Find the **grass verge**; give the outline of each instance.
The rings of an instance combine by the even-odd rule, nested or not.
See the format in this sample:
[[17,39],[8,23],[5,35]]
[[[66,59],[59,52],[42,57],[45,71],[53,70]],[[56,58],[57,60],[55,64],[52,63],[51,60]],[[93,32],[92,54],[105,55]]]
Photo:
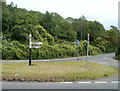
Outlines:
[[116,68],[104,65],[91,62],[88,62],[88,67],[86,70],[86,62],[84,61],[76,61],[74,62],[60,62],[42,63],[35,63],[31,65],[33,66],[28,66],[28,63],[6,63],[2,65],[2,80],[15,81],[31,81],[48,82],[53,82],[76,81],[92,79],[100,78],[105,77],[107,77],[111,75],[118,74],[118,70]]

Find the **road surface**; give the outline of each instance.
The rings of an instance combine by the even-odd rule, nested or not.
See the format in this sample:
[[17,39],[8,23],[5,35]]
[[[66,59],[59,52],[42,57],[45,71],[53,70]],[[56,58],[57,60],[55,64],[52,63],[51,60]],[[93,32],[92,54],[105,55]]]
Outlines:
[[[93,56],[88,56],[88,61],[95,62],[102,64],[104,64],[114,66],[118,68],[118,60],[116,60],[114,59],[115,55],[115,53],[108,53],[110,54],[105,54]],[[82,56],[80,57],[65,58],[53,59],[41,60],[32,60],[33,64],[35,62],[58,62],[73,61],[78,61],[78,59],[81,60],[86,60],[87,58],[87,56]],[[27,63],[30,61],[28,60],[2,60],[2,63]]]
[[[11,82],[3,81],[2,84],[2,89],[118,89],[118,83],[119,85],[118,76],[116,75],[111,77],[94,80],[91,80],[75,82],[49,82],[45,83],[44,81],[44,83],[36,82]],[[89,56],[88,59],[88,61],[95,62],[102,64],[103,64],[116,67],[118,68],[118,60],[116,60],[114,59],[115,53],[111,53],[109,54],[105,54],[93,56]],[[77,61],[77,58],[75,57],[73,58],[64,58],[58,59],[42,60],[34,60],[31,62],[55,62],[56,60],[56,62],[73,61]],[[13,61],[13,60],[7,62],[5,59],[3,63],[19,63],[28,62],[28,60],[17,61]],[[84,57],[79,57],[79,60],[86,60],[86,56],[82,56]]]
[[56,82],[43,83],[35,82],[3,82],[3,86],[2,89],[118,89],[118,82],[116,81],[107,82],[105,81],[98,81],[92,82],[88,81],[90,82],[63,82],[65,83],[59,82],[60,83]]

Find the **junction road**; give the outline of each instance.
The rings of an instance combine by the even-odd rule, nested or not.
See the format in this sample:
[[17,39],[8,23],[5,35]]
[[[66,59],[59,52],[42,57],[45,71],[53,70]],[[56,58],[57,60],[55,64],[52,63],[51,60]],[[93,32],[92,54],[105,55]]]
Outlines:
[[[115,55],[115,53],[108,53],[110,54],[105,54],[93,56],[88,56],[88,59],[87,56],[76,57],[68,58],[64,58],[54,59],[40,60],[32,60],[32,62],[59,62],[72,61],[76,61],[80,60],[78,61],[83,60],[87,60],[92,62],[96,62],[102,64],[113,66],[118,68],[118,60],[116,60],[114,59]],[[29,62],[29,60],[2,60],[2,63],[25,63]]]

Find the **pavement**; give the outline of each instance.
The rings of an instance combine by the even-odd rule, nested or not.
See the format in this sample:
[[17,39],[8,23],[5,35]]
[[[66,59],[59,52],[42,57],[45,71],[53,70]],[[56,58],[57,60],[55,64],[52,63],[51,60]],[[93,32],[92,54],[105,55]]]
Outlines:
[[[118,86],[120,82],[119,83],[120,79],[118,82],[118,75],[116,75],[114,76],[109,77],[93,80],[80,81],[74,82],[42,82],[44,83],[40,82],[13,82],[3,81],[2,84],[2,89],[118,89]],[[32,60],[32,62],[56,62],[73,61],[78,61],[78,59],[81,60],[85,60],[98,63],[107,65],[112,66],[118,68],[118,60],[116,60],[114,59],[115,53],[108,53],[110,54],[105,54],[93,56],[88,56],[88,58],[85,56],[80,57],[66,58],[57,59],[41,60]],[[20,61],[12,60],[10,61],[4,60],[3,59],[3,63],[19,63],[28,62],[28,60],[18,60]]]

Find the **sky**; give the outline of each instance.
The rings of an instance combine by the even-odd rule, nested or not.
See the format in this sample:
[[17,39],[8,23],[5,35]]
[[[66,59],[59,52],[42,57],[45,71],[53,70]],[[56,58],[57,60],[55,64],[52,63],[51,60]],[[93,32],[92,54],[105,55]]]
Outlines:
[[18,8],[24,8],[28,10],[41,11],[39,12],[45,13],[47,11],[51,12],[55,12],[59,14],[64,18],[70,17],[75,18],[79,18],[83,15],[85,16],[87,20],[91,20],[92,21],[96,20],[103,24],[105,28],[106,29],[110,29],[110,26],[113,25],[118,27],[118,3],[120,0],[7,0],[7,4],[11,4],[9,3],[12,2],[17,5]]

